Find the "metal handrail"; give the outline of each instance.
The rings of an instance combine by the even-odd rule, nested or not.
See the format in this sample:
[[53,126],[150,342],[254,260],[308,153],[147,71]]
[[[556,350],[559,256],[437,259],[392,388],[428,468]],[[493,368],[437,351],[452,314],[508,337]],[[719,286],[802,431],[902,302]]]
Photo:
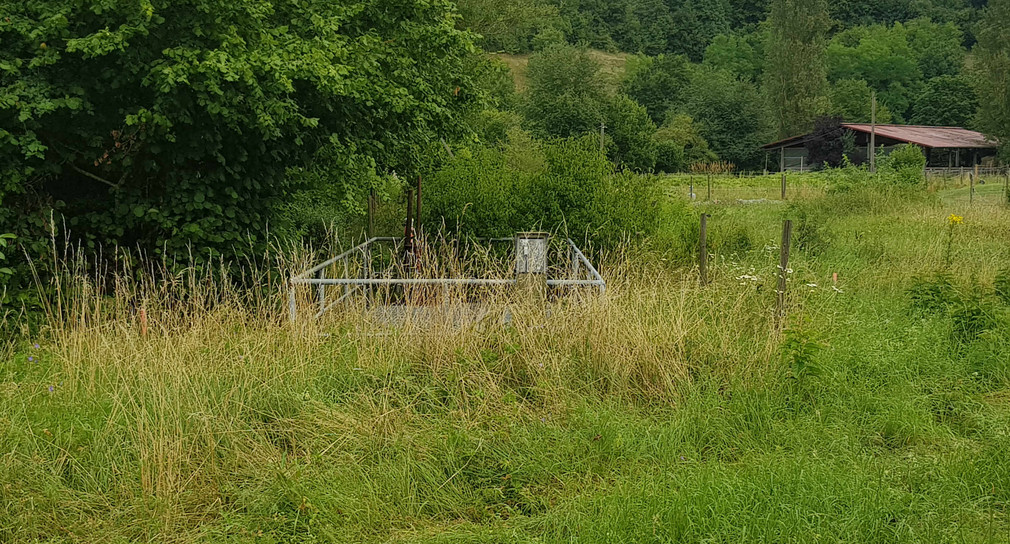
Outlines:
[[[371,244],[379,242],[400,242],[403,238],[389,237],[374,237],[326,261],[292,277],[289,283],[289,310],[292,321],[297,320],[297,302],[296,285],[315,285],[319,288],[318,301],[320,308],[316,314],[317,318],[363,289],[371,286],[414,285],[441,285],[500,286],[517,285],[518,278],[505,279],[499,278],[387,278],[325,278],[321,272],[333,264],[343,260],[346,265],[351,256],[358,251],[368,256]],[[566,242],[574,261],[586,267],[590,279],[546,279],[545,284],[552,287],[598,287],[601,295],[605,294],[606,282],[598,271],[571,239],[567,237]],[[329,285],[344,285],[344,294],[328,305],[325,300],[325,288]],[[515,238],[484,238],[476,241],[503,242],[512,242]],[[314,278],[317,273],[320,277]]]

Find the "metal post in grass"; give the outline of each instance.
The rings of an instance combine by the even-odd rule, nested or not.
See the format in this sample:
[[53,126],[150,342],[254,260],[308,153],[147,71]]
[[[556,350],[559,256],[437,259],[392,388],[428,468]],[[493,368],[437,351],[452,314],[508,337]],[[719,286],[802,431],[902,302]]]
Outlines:
[[[974,184],[975,186],[975,175],[969,171],[970,190],[969,197],[969,204],[973,203],[973,199],[975,191]],[[977,171],[977,165],[976,168]]]
[[787,176],[785,171],[783,170],[781,174],[781,200],[786,200],[787,182]]
[[[317,296],[320,313],[321,312],[325,311],[326,306],[325,301],[325,297],[326,285],[323,283],[319,283],[317,287]],[[318,279],[322,280],[326,279],[326,271],[325,267],[320,269],[317,275]]]
[[708,255],[707,246],[707,219],[708,215],[703,212],[700,216],[699,249],[699,278],[700,286],[704,287],[708,284],[707,273],[707,259]]
[[789,258],[791,241],[792,223],[790,219],[783,222],[782,238],[779,271],[779,278],[777,292],[776,317],[776,326],[779,330],[783,326],[786,316],[786,295]]

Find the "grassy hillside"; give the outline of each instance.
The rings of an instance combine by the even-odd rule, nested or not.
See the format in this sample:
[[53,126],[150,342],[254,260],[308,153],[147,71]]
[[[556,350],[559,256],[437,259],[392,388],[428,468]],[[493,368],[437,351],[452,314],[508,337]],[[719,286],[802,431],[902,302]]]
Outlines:
[[[681,180],[671,177],[667,237],[690,237],[698,212],[710,213],[711,285],[700,289],[694,269],[672,265],[661,252],[603,259],[608,295],[557,304],[548,316],[537,303],[513,303],[511,324],[492,319],[466,326],[426,321],[391,328],[356,307],[321,321],[285,322],[281,299],[248,297],[207,278],[153,286],[144,293],[124,283],[113,300],[68,286],[49,330],[3,355],[0,383],[0,542],[49,542],[1005,542],[1010,534],[1010,462],[1010,324],[1007,287],[996,279],[1010,264],[1010,212],[994,188],[968,204],[964,187],[926,194],[864,189],[826,195],[816,177],[807,177],[790,203],[698,203],[685,213]],[[781,218],[796,220],[785,333],[776,331],[774,312]],[[756,182],[725,178],[716,185],[761,193],[776,186],[773,177]],[[151,331],[142,337],[136,309],[143,300]]]
[[[601,66],[601,75],[604,82],[612,89],[616,89],[624,74],[626,65],[630,55],[626,53],[609,53],[598,50],[591,50],[590,54]],[[527,82],[526,69],[529,60],[530,54],[517,55],[502,53],[492,53],[491,56],[505,62],[510,68],[516,83],[517,92],[525,91]]]

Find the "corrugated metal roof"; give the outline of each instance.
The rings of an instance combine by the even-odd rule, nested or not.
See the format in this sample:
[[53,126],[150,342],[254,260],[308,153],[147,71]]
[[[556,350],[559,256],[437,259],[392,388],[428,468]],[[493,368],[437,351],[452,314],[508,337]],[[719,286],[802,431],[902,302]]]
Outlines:
[[[993,148],[998,147],[997,143],[988,139],[982,134],[978,132],[959,127],[918,126],[915,125],[876,125],[875,131],[878,135],[930,148]],[[842,125],[850,129],[866,133],[871,131],[871,124],[846,124]]]
[[[987,139],[982,133],[959,127],[950,127],[903,125],[893,125],[877,124],[875,131],[877,135],[930,148],[997,148],[999,143]],[[761,146],[765,149],[776,149],[804,142],[809,138],[810,134],[803,134]],[[871,124],[864,124],[842,123],[843,127],[868,134],[871,130]]]

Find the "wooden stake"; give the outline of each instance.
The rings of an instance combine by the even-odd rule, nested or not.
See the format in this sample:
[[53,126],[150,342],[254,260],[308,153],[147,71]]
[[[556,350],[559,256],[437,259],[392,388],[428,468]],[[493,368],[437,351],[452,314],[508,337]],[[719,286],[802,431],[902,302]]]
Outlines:
[[146,309],[142,307],[139,310],[138,314],[140,325],[140,331],[142,337],[146,337],[148,332],[148,321]]
[[786,316],[786,295],[789,259],[791,239],[792,223],[790,219],[783,222],[779,277],[777,293],[776,318],[776,328],[781,329],[784,324]]
[[707,214],[702,213],[700,217],[699,253],[699,282],[702,287],[706,286],[708,282],[707,277],[707,259],[708,255],[707,248]]
[[422,217],[421,213],[422,197],[422,179],[420,175],[418,177],[416,190],[417,190],[416,202],[415,219],[416,230],[420,230]]
[[371,189],[369,194],[368,201],[368,214],[367,235],[369,239],[373,238],[375,233],[374,226],[375,202],[375,190]]
[[1005,178],[1004,187],[1004,196],[1005,204],[1010,205],[1010,167],[1008,167]]

